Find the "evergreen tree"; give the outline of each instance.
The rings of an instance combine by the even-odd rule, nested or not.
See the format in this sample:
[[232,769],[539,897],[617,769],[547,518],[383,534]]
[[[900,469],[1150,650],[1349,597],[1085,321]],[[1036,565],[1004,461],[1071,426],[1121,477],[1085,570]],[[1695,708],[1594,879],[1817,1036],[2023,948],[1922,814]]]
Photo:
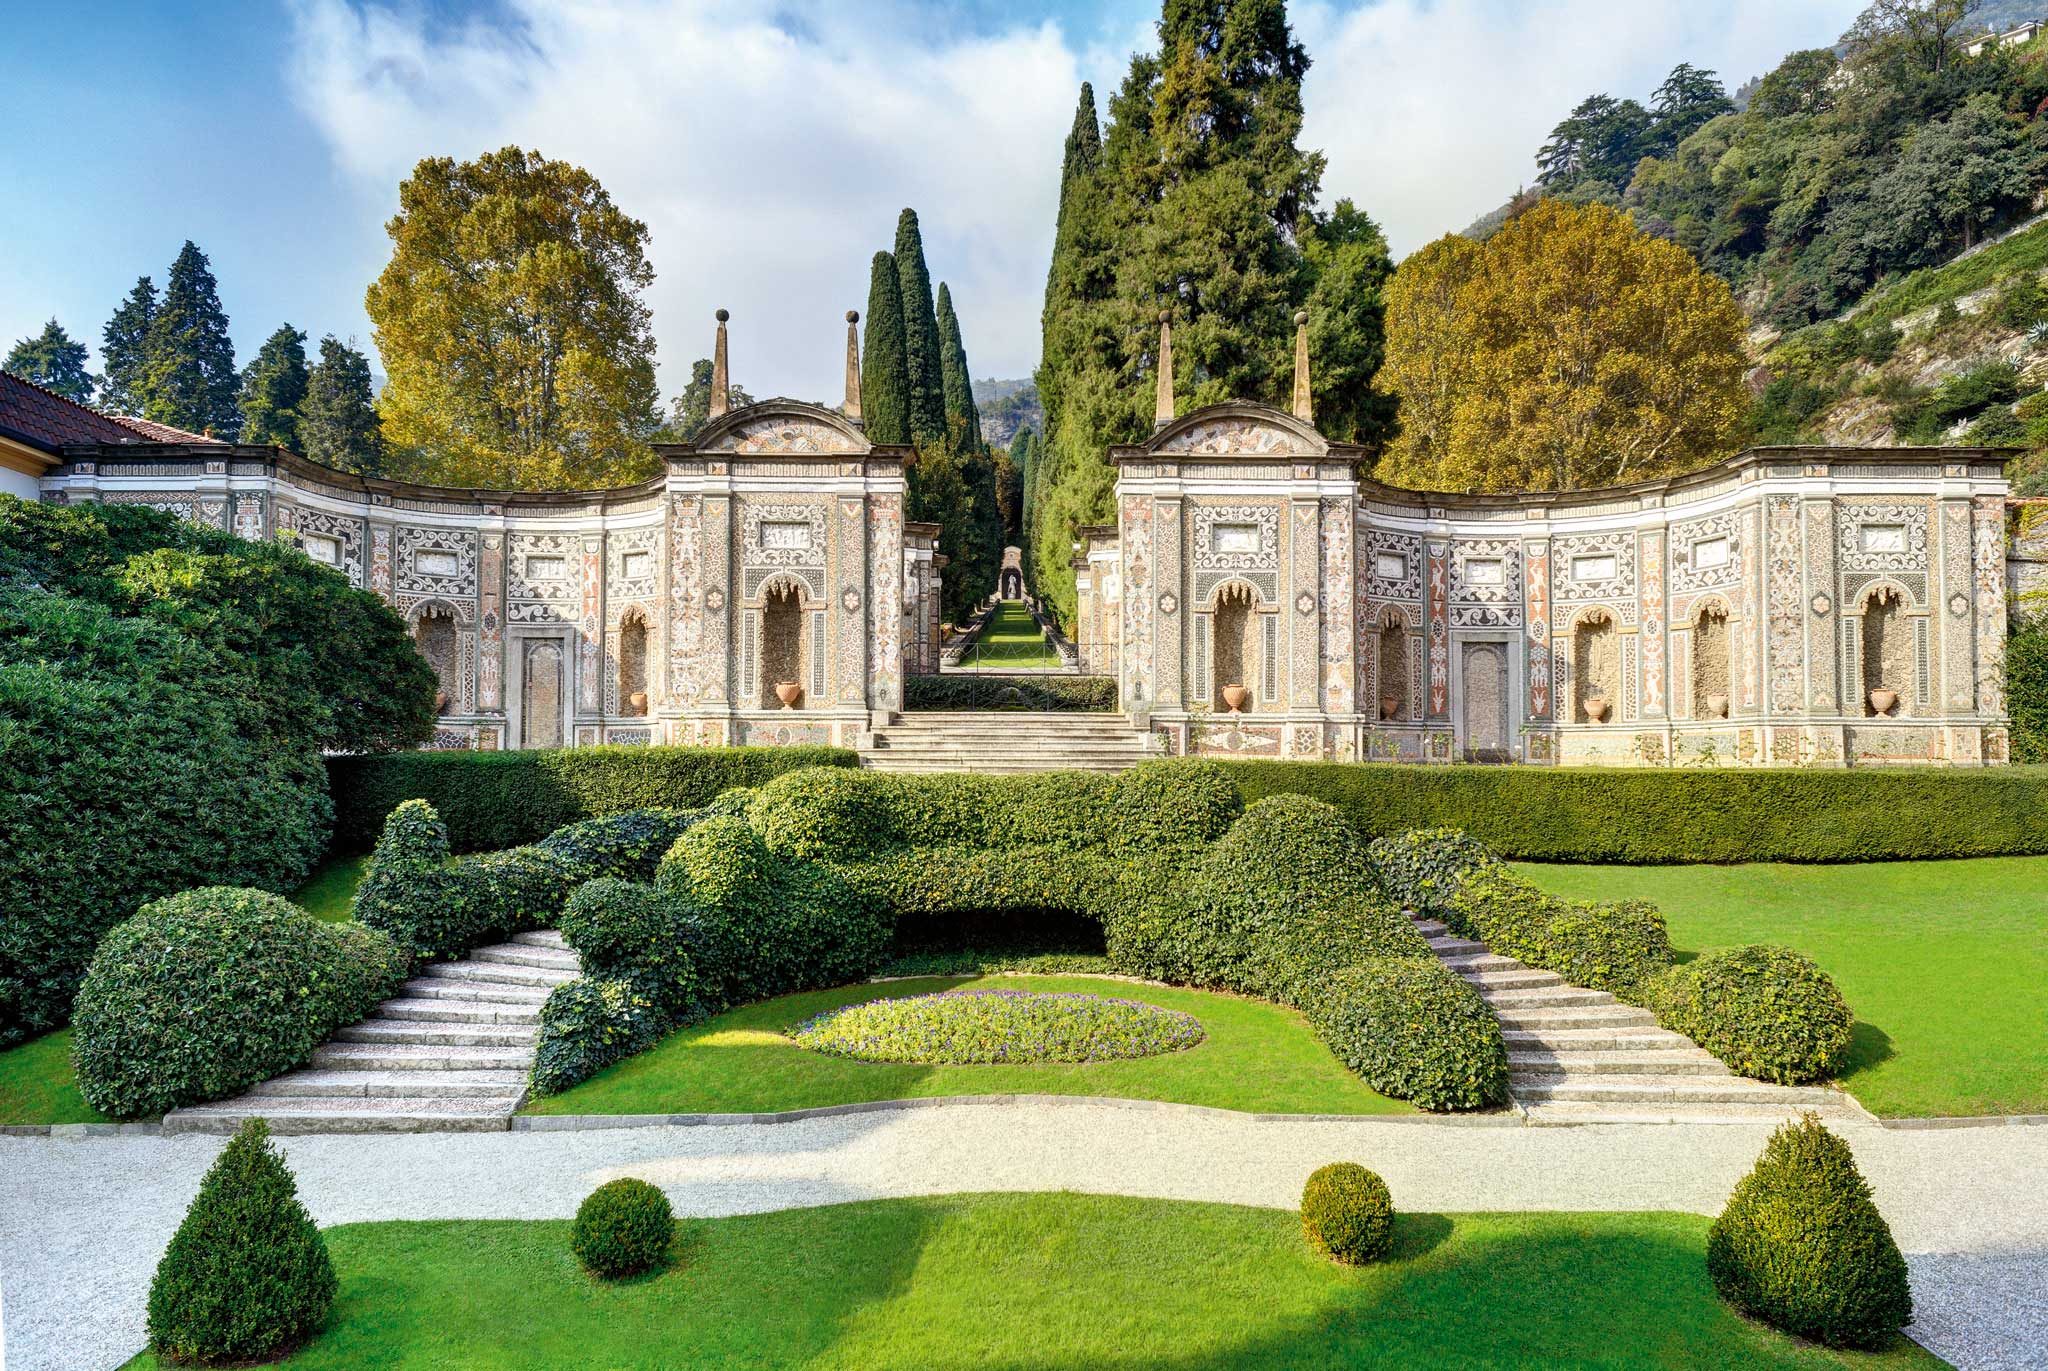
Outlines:
[[81,405],[91,403],[96,381],[86,370],[87,348],[83,343],[73,340],[55,318],[50,318],[40,335],[18,341],[0,364],[0,369],[32,382]]
[[947,430],[942,348],[929,272],[925,260],[918,217],[913,209],[905,208],[899,217],[893,257],[899,274],[907,376],[909,382],[910,424],[913,440],[920,445],[946,441]]
[[[691,379],[682,392],[672,398],[670,417],[656,436],[658,442],[689,442],[708,424],[714,362],[709,358],[698,358],[692,364]],[[735,409],[755,403],[754,398],[742,387],[728,380],[728,406]]]
[[384,475],[386,452],[380,417],[374,403],[368,358],[351,344],[342,344],[330,333],[320,341],[320,360],[310,371],[298,426],[305,457],[323,465],[365,476]]
[[1021,473],[1014,459],[1015,443],[1011,449],[998,451],[994,454],[995,476],[998,509],[1002,520],[1002,542],[1005,547],[1019,543],[1021,538],[1022,493]]
[[982,440],[963,340],[948,286],[940,283],[936,306],[949,445],[957,455],[965,505],[940,512],[947,524],[960,524],[959,551],[944,573],[961,608],[968,607],[993,591],[1002,561],[1003,521],[999,503],[995,463]]
[[309,376],[305,350],[307,334],[287,324],[282,325],[267,340],[243,372],[239,407],[242,417],[241,442],[252,444],[274,444],[295,452],[301,450],[300,413],[306,398]]
[[941,356],[944,409],[949,437],[956,449],[964,453],[981,451],[984,446],[961,331],[947,284],[941,281],[936,298],[936,317]]
[[158,295],[151,278],[143,275],[111,317],[103,330],[101,355],[104,368],[99,394],[100,406],[112,412],[134,416],[142,413],[148,334],[158,308]]
[[900,275],[895,260],[889,252],[877,252],[872,260],[870,290],[866,313],[862,373],[862,409],[866,435],[874,444],[911,444],[910,383],[906,357]]
[[188,239],[172,265],[163,294],[146,335],[142,387],[142,418],[233,442],[239,432],[241,417],[236,403],[240,384],[226,317],[207,256]]

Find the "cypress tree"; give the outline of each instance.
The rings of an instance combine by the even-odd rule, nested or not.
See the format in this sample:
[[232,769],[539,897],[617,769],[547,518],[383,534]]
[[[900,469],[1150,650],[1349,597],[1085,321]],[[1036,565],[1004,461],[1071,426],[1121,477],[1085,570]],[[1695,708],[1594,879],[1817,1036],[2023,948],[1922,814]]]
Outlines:
[[327,466],[365,476],[384,475],[386,453],[380,419],[374,406],[370,370],[366,356],[354,347],[337,341],[331,333],[320,341],[321,360],[309,372],[298,424],[304,457]]
[[963,452],[978,452],[984,447],[962,335],[947,283],[940,282],[936,299],[936,320],[942,366],[942,385],[947,428],[956,448]]
[[241,442],[252,444],[274,444],[293,451],[301,451],[300,413],[306,399],[309,377],[305,348],[307,334],[286,323],[273,333],[244,370],[239,406],[242,417]]
[[91,403],[95,379],[86,371],[87,347],[73,339],[53,316],[39,335],[18,341],[0,364],[0,369],[21,377],[81,405]]
[[877,252],[872,260],[870,292],[866,311],[862,374],[862,407],[867,438],[878,444],[909,444],[912,440],[910,413],[910,384],[906,357],[900,277],[895,260],[889,252]]
[[[995,464],[983,442],[972,393],[971,377],[961,332],[948,286],[941,282],[936,301],[937,329],[940,341],[945,408],[950,444],[959,457],[960,475],[966,498],[965,508],[946,511],[941,517],[961,525],[957,600],[965,608],[994,590],[1002,558],[1003,520],[999,505]],[[955,567],[949,564],[945,574],[952,577]]]
[[111,412],[135,416],[142,412],[148,333],[158,308],[158,295],[150,276],[141,276],[103,329],[101,354],[104,367],[99,396],[100,405]]
[[165,290],[146,334],[142,414],[150,420],[232,441],[239,434],[240,414],[236,404],[240,384],[227,322],[207,256],[188,239],[170,269]]
[[918,219],[914,209],[905,208],[899,217],[893,257],[899,274],[912,438],[919,446],[948,439],[942,351],[929,272],[926,264]]

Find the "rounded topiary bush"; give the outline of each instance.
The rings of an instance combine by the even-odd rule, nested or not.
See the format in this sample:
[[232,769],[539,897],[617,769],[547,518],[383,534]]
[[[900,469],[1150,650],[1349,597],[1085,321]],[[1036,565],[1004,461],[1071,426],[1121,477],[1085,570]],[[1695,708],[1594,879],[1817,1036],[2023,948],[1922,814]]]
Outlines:
[[1440,914],[1467,875],[1500,864],[1492,849],[1462,829],[1436,827],[1378,839],[1370,845],[1370,863],[1385,893],[1398,904],[1424,914]]
[[786,773],[758,788],[749,810],[749,819],[775,854],[809,860],[850,861],[868,856],[894,843],[883,791],[893,778],[846,768],[814,767]]
[[735,817],[714,817],[703,820],[675,841],[659,865],[656,881],[659,888],[705,906],[727,904],[755,898],[771,880],[771,870],[775,860],[762,836],[746,822]]
[[1329,1258],[1345,1265],[1363,1265],[1383,1258],[1392,1246],[1393,1209],[1388,1188],[1378,1175],[1357,1163],[1341,1162],[1323,1166],[1310,1175],[1301,1198],[1301,1217],[1305,1235],[1312,1248]]
[[105,935],[93,959],[75,1007],[74,1058],[81,1091],[92,1106],[115,1117],[134,1117],[226,1097],[301,1064],[336,1029],[361,1019],[403,979],[409,965],[403,952],[385,935],[357,924],[322,922],[280,897],[260,890],[208,887],[158,900]]
[[665,1264],[674,1236],[674,1215],[668,1198],[657,1186],[631,1177],[613,1180],[597,1188],[580,1205],[572,1228],[571,1249],[585,1268],[601,1278],[615,1279],[642,1274]]
[[1673,960],[1667,928],[1660,910],[1646,901],[1633,900],[1610,903],[1567,903],[1555,914],[1542,934],[1543,952],[1539,965],[1560,975],[1570,984],[1606,991],[1631,1002],[1640,1002],[1653,978],[1667,971]]
[[1788,948],[1753,945],[1705,955],[1672,969],[1649,985],[1648,998],[1665,1026],[1688,1036],[1741,1075],[1788,1085],[1828,1079],[1839,1072],[1849,1052],[1853,1015],[1832,979],[1810,959]]
[[1376,1091],[1432,1111],[1475,1110],[1503,1104],[1507,1097],[1508,1071],[1504,1042],[1497,1019],[1474,988],[1434,958],[1377,958],[1329,973],[1302,996],[1304,1012],[1317,1035],[1333,1053]]
[[1221,766],[1206,760],[1162,758],[1147,761],[1118,775],[1106,789],[1103,808],[1104,841],[1114,853],[1129,854],[1204,844],[1225,833],[1245,808],[1241,793]]
[[1742,1311],[1787,1332],[1834,1347],[1879,1346],[1913,1318],[1906,1264],[1846,1145],[1811,1115],[1776,1130],[1751,1174],[1738,1183],[1725,1210],[1710,1228],[1707,1245],[1707,1270],[1721,1296]]
[[169,1362],[194,1364],[271,1362],[306,1341],[321,1326],[339,1286],[320,1232],[297,1197],[295,1183],[261,1119],[244,1123],[207,1173],[188,1212],[159,1263],[148,1296],[147,1329],[150,1348]]

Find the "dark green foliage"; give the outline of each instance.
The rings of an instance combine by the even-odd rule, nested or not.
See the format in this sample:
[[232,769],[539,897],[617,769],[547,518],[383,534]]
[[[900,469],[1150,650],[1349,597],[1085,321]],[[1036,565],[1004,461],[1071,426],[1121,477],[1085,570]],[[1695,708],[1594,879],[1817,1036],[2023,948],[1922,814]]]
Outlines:
[[945,413],[949,437],[956,449],[965,452],[979,452],[984,447],[978,411],[974,400],[971,377],[959,322],[948,285],[940,282],[935,304],[940,351]]
[[1777,768],[1681,769],[1481,767],[1424,768],[1387,764],[1284,762],[1221,762],[1248,800],[1284,793],[1308,794],[1331,802],[1369,836],[1440,827],[1460,827],[1504,857],[1528,861],[1650,863],[1783,861],[1808,863],[2048,853],[2048,770],[2030,768],[1850,770]]
[[942,347],[931,280],[925,259],[919,222],[915,210],[905,207],[899,216],[892,257],[898,274],[905,344],[905,363],[909,386],[909,413],[911,441],[919,446],[947,444],[948,438]]
[[907,445],[912,442],[911,383],[907,356],[901,279],[894,258],[888,252],[877,252],[872,260],[870,288],[866,312],[861,381],[864,433],[875,444]]
[[943,573],[951,607],[962,613],[994,591],[1004,547],[1004,523],[997,484],[997,467],[982,438],[961,331],[948,287],[942,282],[937,295],[937,328],[941,355],[947,442],[959,459],[959,475],[966,501],[955,508],[933,511],[942,522],[941,551],[951,558]]
[[1443,908],[1442,917],[1455,934],[1485,942],[1491,951],[1558,974],[1570,983],[1605,991],[1634,1002],[1642,997],[1645,985],[1671,966],[1671,948],[1661,913],[1643,901],[1604,905],[1572,903],[1550,895],[1501,864],[1479,869],[1463,880]]
[[144,401],[144,383],[149,329],[158,308],[158,294],[150,277],[142,276],[110,318],[102,333],[101,359],[104,370],[98,398],[100,407],[118,414],[141,415]]
[[2028,330],[2048,316],[2048,293],[2044,293],[2038,276],[2030,270],[2013,276],[2003,282],[1991,311],[1993,318],[2007,327],[2019,331]]
[[632,979],[649,1008],[672,1022],[701,1016],[705,1011],[707,991],[696,962],[696,918],[689,904],[663,893],[649,883],[646,879],[597,878],[579,887],[561,912],[558,925],[567,943],[579,953],[587,977]]
[[586,1269],[601,1278],[614,1279],[643,1274],[665,1264],[674,1235],[674,1216],[669,1200],[658,1187],[629,1176],[610,1181],[593,1191],[580,1205],[572,1229],[571,1249]]
[[1893,425],[1902,441],[1931,444],[1941,441],[1952,425],[1975,416],[1992,406],[2012,403],[2018,396],[2017,370],[2010,362],[1996,361],[1983,363],[1945,379],[1931,391],[1910,396],[1892,408]]
[[1508,1070],[1500,1025],[1476,990],[1434,958],[1372,958],[1333,972],[1314,985],[1301,1007],[1318,1037],[1353,1071],[1378,1092],[1435,1111],[1484,1109],[1506,1102]]
[[1118,689],[1115,677],[1094,677],[973,674],[950,675],[910,675],[904,679],[904,709],[909,710],[1006,710],[1112,712],[1118,708]]
[[1851,1041],[1852,1013],[1831,978],[1806,956],[1782,947],[1757,945],[1710,953],[1672,969],[1649,987],[1649,1001],[1665,1027],[1686,1035],[1741,1075],[1785,1084],[1801,1084],[1833,1077],[1845,1062]]
[[321,1233],[297,1196],[295,1181],[260,1118],[243,1124],[207,1173],[192,1204],[157,1267],[148,1297],[147,1324],[150,1349],[173,1363],[241,1365],[275,1360],[307,1341],[321,1327],[339,1288]]
[[750,809],[750,819],[775,854],[806,860],[852,861],[875,853],[890,841],[881,793],[886,787],[875,782],[868,773],[852,770],[818,768],[788,773],[760,787]]
[[301,451],[300,416],[309,386],[305,347],[307,335],[286,323],[274,332],[243,371],[238,405],[242,416],[241,442],[248,444],[273,444],[294,451]]
[[1738,1183],[1725,1210],[1709,1229],[1706,1267],[1718,1293],[1741,1311],[1792,1334],[1831,1346],[1873,1348],[1884,1344],[1913,1317],[1906,1264],[1846,1144],[1810,1115],[1776,1130],[1752,1173]]
[[81,1092],[96,1109],[118,1118],[139,1117],[229,1096],[303,1063],[336,1028],[358,1021],[403,979],[408,963],[388,937],[353,923],[324,923],[280,897],[259,890],[207,887],[158,900],[104,937],[76,999],[74,1053]]
[[2006,707],[2011,720],[2011,753],[2013,762],[2028,764],[2048,763],[2048,613],[2037,612],[2031,616],[2015,615],[2005,649],[2004,664]]
[[821,766],[854,768],[859,760],[853,751],[818,747],[759,748],[599,747],[515,752],[413,752],[374,757],[332,757],[326,766],[336,811],[334,850],[343,854],[367,851],[377,840],[391,811],[406,799],[427,799],[447,826],[453,851],[469,852],[534,842],[567,824],[639,808],[700,808],[728,789],[755,786],[787,771]]
[[[101,934],[151,899],[194,886],[221,883],[289,889],[302,880],[324,849],[330,812],[317,754],[306,744],[284,745],[250,728],[241,704],[245,664],[152,618],[128,618],[95,601],[30,588],[0,575],[0,848],[0,1048],[60,1026]],[[42,554],[40,535],[90,531],[91,522],[17,521],[9,515],[52,509],[0,498],[0,574]],[[114,520],[119,530],[145,538],[161,515]]]
[[379,415],[375,407],[368,357],[358,349],[327,334],[320,342],[320,359],[309,371],[298,424],[301,455],[322,465],[363,476],[384,475],[386,452]]
[[532,1095],[542,1097],[567,1090],[612,1065],[649,1049],[676,1024],[661,1013],[654,998],[633,977],[609,977],[588,974],[553,989],[542,1007],[535,1056],[529,1079]]
[[1745,438],[1752,444],[1788,444],[1800,442],[1813,421],[1827,410],[1836,398],[1835,390],[1798,375],[1774,376],[1753,403],[1747,416]]
[[[714,368],[712,358],[701,357],[692,362],[690,379],[682,391],[672,398],[669,417],[656,437],[656,441],[689,442],[708,424]],[[754,397],[743,387],[727,379],[727,399],[730,409],[739,409],[755,403]]]
[[1469,876],[1499,864],[1497,854],[1460,828],[1429,828],[1375,839],[1368,849],[1372,867],[1384,893],[1406,909],[1441,919],[1455,893]]
[[38,336],[18,340],[0,364],[0,369],[38,385],[80,405],[90,405],[97,381],[86,370],[88,351],[84,343],[74,340],[53,316]]
[[208,433],[230,442],[238,436],[241,418],[236,402],[240,384],[227,322],[207,256],[188,239],[175,260],[145,336],[145,361],[141,378],[142,417],[198,434]]
[[1305,1184],[1300,1207],[1304,1233],[1311,1246],[1322,1255],[1346,1265],[1363,1265],[1383,1258],[1392,1247],[1393,1206],[1387,1186],[1377,1174],[1355,1163],[1341,1162],[1318,1167]]
[[1244,802],[1236,786],[1220,766],[1204,759],[1152,759],[1117,775],[1106,795],[1103,842],[1113,854],[1131,854],[1202,845],[1225,835],[1244,811]]

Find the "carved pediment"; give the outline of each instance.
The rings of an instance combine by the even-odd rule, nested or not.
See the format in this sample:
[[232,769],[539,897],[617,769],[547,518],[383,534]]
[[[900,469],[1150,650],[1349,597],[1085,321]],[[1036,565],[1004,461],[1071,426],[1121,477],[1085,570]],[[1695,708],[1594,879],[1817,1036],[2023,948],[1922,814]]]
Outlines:
[[852,454],[867,450],[834,426],[815,420],[785,417],[766,417],[743,422],[717,435],[704,450],[746,453]]
[[1150,451],[1159,455],[1276,457],[1296,455],[1320,455],[1328,451],[1328,443],[1314,428],[1266,406],[1237,403],[1209,407],[1176,421],[1149,444]]

